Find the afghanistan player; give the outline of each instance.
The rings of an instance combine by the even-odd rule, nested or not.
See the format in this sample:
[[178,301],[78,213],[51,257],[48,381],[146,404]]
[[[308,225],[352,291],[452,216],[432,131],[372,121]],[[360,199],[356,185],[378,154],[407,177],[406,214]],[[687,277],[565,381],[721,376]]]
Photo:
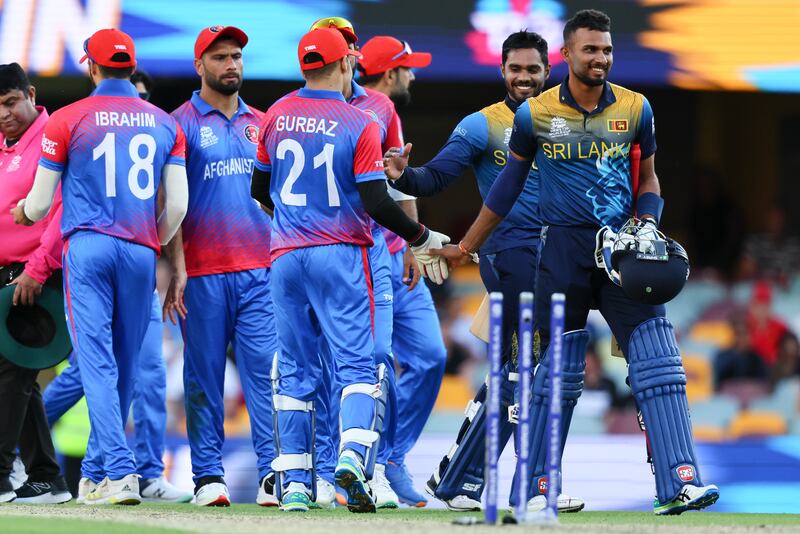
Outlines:
[[[516,110],[527,98],[539,96],[550,71],[547,42],[534,32],[521,31],[510,35],[503,43],[501,69],[507,92],[503,100],[467,116],[456,127],[445,145],[433,159],[421,168],[406,167],[411,146],[402,156],[386,158],[387,172],[395,176],[402,171],[392,186],[416,196],[431,196],[445,189],[471,165],[476,176],[480,193],[485,198],[508,158],[508,143]],[[529,170],[527,182],[512,210],[480,248],[480,273],[487,291],[503,292],[503,336],[505,372],[512,379],[516,374],[516,332],[518,324],[519,294],[524,291],[533,291],[538,260],[539,236],[541,228],[538,212],[538,173],[535,164]],[[443,501],[452,510],[461,511],[479,509],[483,483],[484,444],[485,428],[484,404],[486,389],[485,384],[471,403],[453,449],[445,456],[428,482],[427,491]],[[583,501],[562,495],[559,499],[559,511],[574,512],[583,508]],[[514,384],[510,379],[505,385],[500,398],[506,407],[514,402]],[[504,445],[513,432],[513,424],[506,418],[502,423],[501,438]],[[531,511],[544,507],[544,498],[530,502]]]
[[[140,493],[144,501],[167,502],[189,502],[193,494],[178,489],[163,476],[166,423],[166,370],[162,352],[163,328],[161,305],[157,291],[153,292],[149,321],[139,358],[139,364],[135,372],[133,389],[132,412],[135,432],[134,453],[140,478]],[[44,392],[43,399],[48,422],[51,427],[83,397],[79,362],[73,353],[70,357],[70,365],[50,382]],[[81,504],[97,484],[92,480],[102,480],[102,465],[95,461],[89,461],[85,467],[90,476],[80,478],[77,501]],[[148,101],[152,81],[144,72],[136,71],[130,78],[140,97]]]
[[[397,428],[385,471],[392,488],[403,503],[419,507],[427,505],[427,499],[414,488],[413,481],[405,465],[405,456],[416,443],[435,403],[444,371],[446,352],[437,315],[429,289],[425,284],[416,284],[419,273],[413,262],[413,256],[403,240],[388,230],[383,230],[391,260],[391,280],[393,292],[392,309],[393,317],[392,350],[399,364],[400,373],[397,384]],[[361,50],[363,57],[357,65],[360,74],[359,83],[364,86],[369,94],[379,93],[388,96],[393,103],[387,129],[387,139],[382,148],[399,150],[404,145],[402,127],[394,106],[404,106],[410,102],[410,85],[415,78],[412,69],[427,67],[431,61],[430,53],[412,51],[409,44],[390,36],[377,36],[365,43]],[[393,188],[390,194],[411,218],[417,219],[416,199]]]
[[352,81],[352,64],[348,56],[359,56],[336,29],[324,28],[311,31],[300,40],[298,56],[307,85],[296,94],[285,97],[269,109],[263,123],[256,173],[253,177],[253,196],[274,213],[272,248],[275,304],[282,312],[277,321],[279,345],[277,382],[275,394],[277,459],[272,464],[277,472],[283,510],[306,511],[314,495],[313,456],[314,400],[322,372],[317,340],[323,335],[329,347],[338,381],[342,384],[340,454],[335,473],[336,482],[347,492],[347,506],[353,512],[375,512],[375,504],[367,484],[368,468],[379,436],[374,427],[377,419],[376,400],[382,397],[374,362],[375,345],[373,339],[374,298],[367,247],[372,245],[369,216],[410,241],[421,262],[430,261],[427,250],[449,239],[409,219],[389,197],[383,174],[379,126],[370,115],[348,105],[342,94]]
[[[231,500],[223,478],[222,449],[224,438],[223,386],[227,346],[232,342],[250,420],[254,448],[258,459],[259,489],[256,503],[265,506],[277,505],[269,475],[273,457],[270,370],[276,346],[270,279],[270,220],[250,196],[250,181],[258,137],[258,124],[262,113],[251,108],[238,96],[243,74],[242,49],[249,41],[243,30],[230,26],[212,26],[201,30],[195,44],[195,68],[201,79],[201,89],[173,113],[187,135],[187,170],[190,194],[189,209],[181,231],[168,249],[176,273],[165,302],[167,314],[180,313],[184,339],[184,376],[187,426],[195,485],[195,504],[202,506],[228,506]],[[185,309],[182,295],[185,282]]]
[[[138,504],[141,500],[136,466],[123,430],[130,407],[133,376],[149,319],[155,282],[155,261],[161,245],[172,238],[185,214],[188,198],[184,164],[185,140],[179,125],[167,114],[141,99],[129,78],[136,65],[134,43],[128,35],[113,28],[96,32],[84,43],[91,78],[97,86],[91,96],[55,112],[48,123],[42,141],[42,155],[34,184],[24,204],[25,224],[43,218],[49,209],[57,186],[62,182],[65,305],[74,351],[81,364],[81,376],[92,426],[82,476],[90,477],[87,467],[94,461],[102,465],[104,477],[85,498],[85,504]],[[156,200],[157,191],[163,184],[165,213],[159,217]]]
[[[535,160],[541,185],[539,207],[544,229],[536,286],[536,326],[545,350],[535,373],[532,409],[532,493],[545,493],[548,483],[545,472],[548,356],[546,350],[549,339],[549,297],[556,292],[566,293],[562,411],[562,450],[575,404],[582,390],[587,332],[583,330],[590,307],[596,306],[608,322],[628,362],[631,386],[642,414],[652,452],[656,484],[655,514],[675,514],[704,508],[716,502],[719,492],[716,486],[702,484],[694,450],[685,391],[686,380],[672,326],[665,316],[664,305],[653,305],[631,299],[594,262],[595,234],[606,225],[616,232],[635,211],[640,220],[639,231],[655,233],[663,206],[658,179],[654,171],[655,131],[652,109],[644,96],[606,81],[613,61],[609,16],[595,10],[582,10],[565,24],[562,55],[569,68],[569,76],[559,85],[522,104],[516,112],[508,162],[490,190],[480,214],[458,247],[443,251],[455,262],[463,262],[484,243],[491,231],[507,216],[524,187],[530,166]],[[632,144],[640,145],[641,155],[638,190],[632,186],[630,155]]]

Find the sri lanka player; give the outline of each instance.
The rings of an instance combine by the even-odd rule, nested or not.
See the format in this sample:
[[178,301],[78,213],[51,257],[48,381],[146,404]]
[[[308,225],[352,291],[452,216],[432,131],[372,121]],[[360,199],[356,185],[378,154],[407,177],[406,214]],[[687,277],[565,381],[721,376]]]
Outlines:
[[[661,216],[663,201],[654,167],[656,145],[653,112],[645,96],[606,81],[614,59],[609,16],[596,10],[581,10],[566,23],[561,53],[570,70],[563,83],[522,104],[516,112],[508,162],[488,193],[480,214],[458,247],[443,251],[455,262],[463,262],[484,243],[491,230],[506,217],[524,187],[530,165],[536,161],[540,179],[540,214],[544,228],[537,280],[535,322],[544,351],[534,376],[531,435],[532,467],[531,492],[545,493],[548,483],[545,471],[546,436],[548,355],[550,295],[556,292],[566,293],[562,411],[562,452],[574,406],[582,390],[588,334],[584,329],[589,308],[596,306],[609,324],[629,365],[630,383],[643,418],[652,453],[657,495],[654,505],[655,514],[675,514],[708,507],[719,499],[718,487],[702,484],[694,449],[685,390],[686,379],[672,325],[665,317],[665,307],[631,299],[594,264],[595,234],[604,225],[617,231],[634,212],[638,216],[640,233],[655,232]],[[631,177],[630,154],[634,142],[641,147],[638,190],[634,190]]]
[[[249,40],[243,31],[233,26],[211,26],[202,30],[196,39],[194,53],[196,70],[201,79],[201,89],[172,113],[187,135],[187,170],[190,194],[189,210],[180,232],[168,249],[175,274],[165,302],[167,314],[180,313],[184,339],[184,385],[187,421],[195,486],[195,504],[202,506],[229,506],[230,498],[223,476],[222,447],[224,440],[223,386],[227,346],[232,342],[250,420],[253,444],[258,460],[259,490],[255,501],[262,506],[277,506],[272,487],[270,464],[273,458],[270,369],[276,346],[270,279],[270,219],[250,198],[250,177],[255,157],[261,112],[249,107],[238,95],[243,75],[242,49]],[[185,308],[182,296],[185,283]]]
[[419,261],[431,263],[428,250],[449,239],[409,219],[388,196],[383,172],[379,127],[371,116],[346,103],[342,94],[352,81],[352,64],[348,56],[358,56],[336,29],[324,28],[311,31],[302,38],[297,53],[307,86],[298,93],[282,99],[269,110],[262,124],[257,170],[253,177],[253,196],[274,213],[272,245],[275,305],[283,311],[277,322],[279,345],[277,383],[275,393],[277,458],[272,464],[277,472],[283,510],[307,511],[314,492],[313,459],[314,396],[321,377],[320,356],[316,349],[320,334],[325,337],[341,385],[341,452],[335,473],[336,481],[347,493],[347,507],[354,512],[375,512],[375,504],[367,483],[367,468],[379,437],[376,431],[376,400],[382,396],[375,369],[372,327],[374,309],[368,246],[372,245],[369,217],[409,240]]
[[[40,220],[49,210],[58,182],[62,183],[63,213],[65,309],[75,354],[81,363],[81,378],[92,424],[85,466],[94,460],[102,465],[105,476],[85,498],[85,504],[138,504],[141,500],[136,466],[123,429],[130,409],[133,375],[149,320],[155,281],[155,260],[161,244],[170,241],[187,211],[188,194],[184,164],[185,140],[179,125],[169,115],[141,99],[129,78],[136,64],[134,43],[126,33],[111,28],[94,33],[84,44],[90,75],[97,87],[90,96],[54,113],[47,125],[42,142],[42,155],[33,188],[23,203],[23,223]],[[157,213],[156,193],[162,185],[165,195],[163,216]]]
[[[549,75],[548,48],[546,41],[537,33],[521,31],[509,35],[502,45],[501,70],[506,88],[506,95],[504,99],[464,118],[456,127],[445,145],[431,161],[420,167],[407,167],[410,149],[394,158],[394,151],[385,161],[390,177],[402,171],[397,180],[392,182],[393,187],[417,196],[432,196],[449,187],[469,165],[473,168],[481,195],[485,197],[508,159],[508,143],[516,110],[526,99],[540,94]],[[519,294],[524,291],[533,292],[537,265],[541,224],[538,213],[538,172],[535,165],[530,168],[525,186],[513,209],[480,248],[480,273],[487,291],[503,292],[503,337],[505,374],[513,377],[516,370],[516,332],[518,324]],[[483,405],[487,389],[484,385],[468,408],[468,415],[459,432],[455,445],[442,460],[428,482],[426,491],[444,501],[449,509],[459,511],[480,509],[480,498],[483,488],[485,420]],[[583,508],[583,501],[563,495],[559,499],[559,512],[574,512]],[[510,379],[504,386],[500,401],[506,406],[514,402],[514,385]],[[506,417],[501,424],[501,437],[504,445],[513,432],[513,425]],[[544,507],[544,499],[537,498],[528,505],[533,512]]]

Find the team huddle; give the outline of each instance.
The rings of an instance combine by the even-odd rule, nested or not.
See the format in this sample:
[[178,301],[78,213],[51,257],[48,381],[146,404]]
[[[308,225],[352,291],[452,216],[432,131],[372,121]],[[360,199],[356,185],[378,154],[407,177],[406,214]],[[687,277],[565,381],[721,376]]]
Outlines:
[[[601,310],[629,364],[630,381],[645,428],[656,481],[655,513],[676,514],[713,505],[720,494],[716,486],[702,484],[693,446],[680,353],[658,289],[639,299],[631,285],[636,267],[623,260],[656,265],[689,265],[680,247],[657,231],[663,203],[654,167],[655,129],[652,110],[645,96],[606,82],[613,58],[608,16],[584,9],[566,23],[562,53],[570,75],[560,86],[541,92],[550,71],[547,44],[536,32],[513,32],[503,44],[501,69],[507,93],[504,99],[464,118],[434,160],[413,168],[394,104],[406,98],[414,69],[427,67],[431,57],[390,36],[377,36],[360,46],[352,23],[338,16],[318,20],[298,43],[298,63],[306,83],[261,113],[239,98],[247,34],[232,26],[208,26],[197,38],[193,56],[202,87],[171,115],[144,101],[130,80],[136,65],[134,40],[118,29],[98,30],[84,45],[95,90],[90,96],[54,113],[43,127],[41,154],[31,190],[12,212],[18,225],[60,217],[65,312],[73,349],[70,369],[45,391],[44,405],[51,423],[84,393],[92,426],[77,499],[86,504],[138,504],[142,499],[190,501],[199,506],[230,505],[222,463],[225,353],[232,345],[248,411],[259,477],[258,504],[299,512],[341,504],[356,512],[427,504],[404,465],[433,407],[443,375],[446,353],[431,295],[419,275],[441,285],[453,268],[477,261],[486,290],[503,292],[504,381],[499,395],[510,416],[501,420],[501,449],[513,433],[512,409],[518,397],[516,323],[520,292],[534,291],[538,365],[533,378],[528,492],[519,496],[516,477],[509,503],[527,502],[529,511],[543,510],[547,491],[545,432],[546,425],[550,294],[566,293],[567,310],[563,342],[562,449],[583,383],[589,308]],[[195,487],[189,496],[163,479],[163,427],[153,446],[129,448],[124,429],[132,403],[138,442],[137,409],[165,402],[150,331],[162,316],[180,324],[184,340],[184,383],[187,429]],[[480,510],[484,479],[485,385],[469,405],[456,441],[427,480],[426,491],[454,511]],[[452,183],[472,166],[485,206],[459,244],[417,222],[416,197],[436,195]],[[154,290],[156,258],[163,250],[174,272],[162,307]],[[585,503],[558,490],[560,512],[580,512]]]

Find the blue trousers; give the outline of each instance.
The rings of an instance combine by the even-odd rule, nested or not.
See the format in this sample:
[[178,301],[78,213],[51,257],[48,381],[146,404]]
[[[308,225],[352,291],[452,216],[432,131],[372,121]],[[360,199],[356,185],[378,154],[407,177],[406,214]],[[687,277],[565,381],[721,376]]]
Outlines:
[[74,353],[81,366],[81,380],[88,407],[91,427],[86,457],[81,471],[84,477],[96,476],[100,470],[114,481],[137,471],[133,455],[127,443],[124,428],[130,408],[135,371],[150,316],[155,280],[155,251],[144,246],[93,231],[81,231],[66,239],[63,253],[65,306]]
[[232,345],[250,420],[253,445],[256,453],[259,479],[269,474],[273,456],[271,365],[277,347],[269,268],[193,277],[189,278],[185,293],[187,317],[182,323],[184,342],[184,381],[187,430],[191,451],[192,468],[195,482],[205,476],[223,476],[222,447],[224,440],[224,374],[228,345]]
[[400,371],[397,380],[397,430],[390,459],[393,463],[402,464],[406,455],[416,443],[434,406],[442,380],[447,355],[436,310],[429,289],[422,280],[411,292],[402,281],[404,249],[391,256],[393,296],[393,317],[392,350],[397,359]]
[[[163,322],[159,297],[154,292],[152,300],[150,319],[139,356],[139,364],[134,374],[132,409],[135,430],[134,453],[139,475],[144,479],[159,478],[164,472],[163,456],[165,445],[166,411],[166,371],[162,353]],[[43,397],[48,420],[51,426],[65,413],[75,405],[84,395],[79,364],[73,353],[70,357],[70,365],[48,385],[44,392]],[[91,479],[98,482],[105,476],[101,466],[93,462],[83,468]],[[87,456],[96,457],[91,451],[87,451]]]
[[[323,365],[329,365],[336,377],[336,390],[355,384],[376,384],[376,376],[374,358],[375,346],[373,338],[374,298],[367,248],[344,244],[295,249],[279,257],[273,264],[275,308],[281,311],[276,320],[279,346],[278,365],[280,376],[275,393],[306,402],[316,399],[322,381],[327,379]],[[278,415],[281,454],[308,454],[311,448],[311,413],[282,411]],[[353,428],[372,429],[375,400],[368,395],[358,393],[349,396],[340,406],[341,431]],[[285,483],[296,482],[310,485],[309,471],[292,469],[286,472]],[[365,455],[365,446],[345,442],[343,446]],[[329,351],[320,351],[320,338],[324,338]],[[330,417],[318,413],[318,421]]]

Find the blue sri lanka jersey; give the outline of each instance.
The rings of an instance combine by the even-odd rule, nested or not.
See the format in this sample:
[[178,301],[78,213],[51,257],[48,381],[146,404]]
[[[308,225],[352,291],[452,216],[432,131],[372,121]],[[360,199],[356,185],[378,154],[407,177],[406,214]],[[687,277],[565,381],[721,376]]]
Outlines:
[[[514,121],[514,112],[507,101],[501,101],[486,107],[465,117],[455,128],[442,151],[453,148],[459,158],[473,166],[480,194],[485,199],[492,185],[508,160],[508,145]],[[511,248],[534,245],[538,240],[541,228],[541,222],[538,214],[539,192],[539,182],[538,171],[534,162],[524,188],[513,208],[479,249],[481,254],[491,254]]]
[[297,248],[339,243],[371,246],[370,219],[363,208],[356,183],[384,179],[379,126],[372,116],[346,103],[340,92],[304,89],[279,100],[267,112],[262,122],[256,165],[260,170],[271,173],[270,194],[275,206],[272,230],[272,259]]
[[598,107],[590,113],[581,109],[570,93],[566,79],[562,84],[529,99],[518,108],[509,147],[520,156],[534,159],[540,173],[540,215],[544,225],[601,227],[607,224],[617,230],[633,213],[633,198],[630,157],[632,144],[640,144],[642,161],[656,152],[654,117],[649,103],[643,95],[613,84],[606,83]]
[[163,167],[168,164],[184,165],[185,142],[183,133],[175,120],[163,111],[140,98],[135,88],[128,80],[106,79],[87,97],[56,111],[50,118],[43,134],[40,166],[62,173],[61,186],[63,205],[61,232],[65,239],[78,230],[91,230],[143,245],[160,252],[160,246],[157,229],[156,193],[160,185]]
[[270,219],[250,196],[250,183],[257,149],[259,126],[263,113],[248,106],[239,98],[237,111],[230,119],[202,99],[196,90],[191,98],[172,113],[185,132],[187,143],[187,171],[189,187],[189,204],[187,214],[182,224],[183,242],[188,276],[198,276],[270,267]]

